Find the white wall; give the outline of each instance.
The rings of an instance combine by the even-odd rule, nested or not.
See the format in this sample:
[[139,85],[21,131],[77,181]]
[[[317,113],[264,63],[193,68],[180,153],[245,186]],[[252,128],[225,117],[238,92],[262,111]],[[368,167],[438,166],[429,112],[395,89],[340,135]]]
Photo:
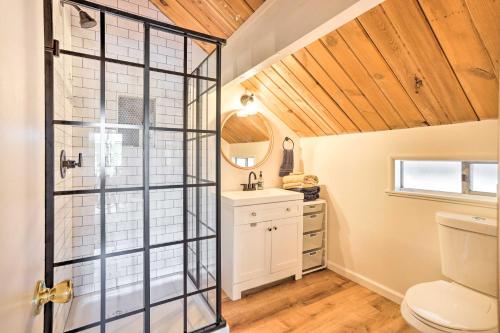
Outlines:
[[[264,187],[281,187],[281,178],[278,174],[282,159],[282,142],[286,135],[293,139],[295,143],[294,158],[295,162],[294,171],[303,170],[300,161],[300,156],[299,137],[261,103],[255,98],[259,111],[270,121],[272,128],[274,140],[272,150],[268,160],[258,167],[253,169],[258,175],[258,171],[263,171]],[[248,175],[251,170],[247,170],[239,169],[229,164],[225,159],[221,157],[222,191],[241,190],[240,184],[248,182]],[[240,84],[232,84],[223,87],[222,92],[222,101],[221,106],[222,120],[227,113],[239,108],[241,108],[240,99],[241,95],[245,93],[245,89]]]
[[22,0],[13,2],[0,1],[0,11],[3,16],[0,22],[0,60],[0,152],[2,159],[0,166],[0,181],[1,185],[0,198],[0,280],[3,286],[2,295],[0,299],[0,319],[2,332],[42,332],[42,316],[32,317],[31,300],[35,282],[43,277],[44,251],[44,137],[43,20],[42,1]]
[[496,217],[496,209],[389,196],[384,192],[389,186],[389,157],[394,156],[420,156],[444,158],[497,159],[497,122],[493,120],[471,123],[358,134],[301,139],[304,170],[319,176],[322,187],[321,195],[329,201],[329,260],[333,267],[371,280],[397,293],[403,294],[408,287],[419,282],[443,278],[440,272],[440,262],[437,229],[434,216],[437,211],[447,211]]

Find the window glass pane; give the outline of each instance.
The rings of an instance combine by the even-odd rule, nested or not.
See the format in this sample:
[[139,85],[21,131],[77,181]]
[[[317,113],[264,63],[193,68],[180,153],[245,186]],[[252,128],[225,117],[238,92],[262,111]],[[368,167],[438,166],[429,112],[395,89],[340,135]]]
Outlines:
[[498,180],[498,165],[493,163],[478,163],[474,164],[470,164],[470,190],[476,192],[485,192],[496,193],[496,191]]
[[437,191],[447,192],[462,193],[462,188],[461,179],[462,169],[460,161],[402,161],[401,189],[413,189]]

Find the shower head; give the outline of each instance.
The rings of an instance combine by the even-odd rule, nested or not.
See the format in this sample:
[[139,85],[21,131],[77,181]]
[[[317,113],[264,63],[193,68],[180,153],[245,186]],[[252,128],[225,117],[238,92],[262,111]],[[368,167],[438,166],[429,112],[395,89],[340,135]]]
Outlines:
[[96,20],[93,18],[86,12],[82,10],[77,6],[75,6],[79,12],[80,22],[80,26],[83,28],[92,28],[96,26],[97,24]]
[[[80,22],[79,22],[81,27],[86,29],[95,27],[97,24],[96,20],[90,15],[75,4],[69,3],[72,6],[77,10],[79,14]],[[63,5],[65,4],[65,0],[62,0],[61,3]]]

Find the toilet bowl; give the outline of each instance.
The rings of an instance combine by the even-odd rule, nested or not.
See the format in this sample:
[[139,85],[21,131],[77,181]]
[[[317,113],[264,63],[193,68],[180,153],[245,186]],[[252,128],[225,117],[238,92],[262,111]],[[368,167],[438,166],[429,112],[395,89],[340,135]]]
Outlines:
[[441,270],[444,276],[450,278],[453,282],[440,280],[416,284],[407,290],[401,305],[401,314],[408,324],[421,332],[427,333],[450,332],[478,332],[489,333],[498,332],[496,288],[497,244],[497,221],[493,219],[452,213],[439,212],[435,215],[438,226],[439,241],[441,258]]
[[460,332],[477,332],[488,333],[498,332],[497,325],[497,302],[495,298],[480,293],[455,283],[442,280],[418,284],[408,289],[401,305],[401,312],[403,317],[407,323],[419,331],[426,333],[451,332],[455,333]]

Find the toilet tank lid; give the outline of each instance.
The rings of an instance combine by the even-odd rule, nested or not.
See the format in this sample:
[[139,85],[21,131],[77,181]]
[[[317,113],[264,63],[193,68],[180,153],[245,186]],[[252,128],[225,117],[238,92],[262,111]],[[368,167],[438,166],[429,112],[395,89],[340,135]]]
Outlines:
[[437,212],[436,215],[436,220],[438,224],[455,228],[469,231],[488,235],[497,237],[497,222],[495,219],[469,215],[453,213],[445,212]]

